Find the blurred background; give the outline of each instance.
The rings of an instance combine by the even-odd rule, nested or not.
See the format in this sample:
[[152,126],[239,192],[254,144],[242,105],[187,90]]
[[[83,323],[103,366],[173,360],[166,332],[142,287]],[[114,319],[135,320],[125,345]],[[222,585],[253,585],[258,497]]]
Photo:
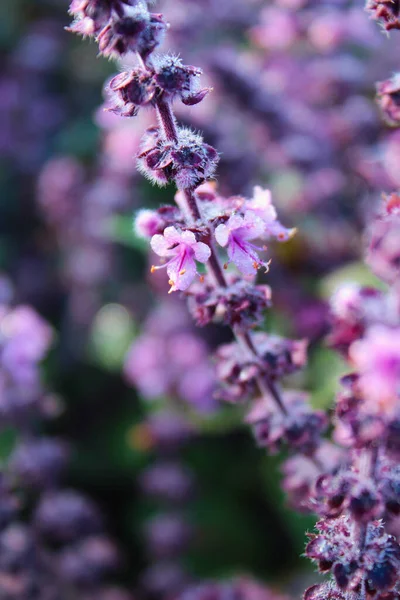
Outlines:
[[[219,404],[214,398],[213,348],[230,337],[223,328],[194,329],[182,298],[167,296],[165,275],[151,275],[147,244],[132,231],[133,213],[139,208],[173,202],[174,189],[154,189],[135,172],[135,157],[142,132],[153,123],[154,114],[142,112],[138,119],[123,119],[104,111],[103,84],[123,66],[98,57],[96,45],[68,33],[68,0],[15,0],[0,3],[0,258],[2,303],[30,305],[53,327],[53,342],[42,369],[44,386],[61,399],[57,418],[41,423],[40,432],[67,439],[73,452],[63,483],[88,495],[102,510],[108,532],[117,543],[121,558],[112,580],[141,595],[160,597],[192,580],[247,574],[288,591],[303,589],[311,567],[300,557],[313,517],[297,514],[287,506],[280,487],[282,459],[259,451],[243,422],[243,408]],[[180,54],[184,62],[204,68],[204,83],[215,89],[198,108],[176,108],[180,121],[204,132],[205,139],[221,152],[218,185],[222,194],[251,194],[254,184],[270,188],[282,222],[299,230],[292,242],[272,248],[271,272],[264,278],[273,291],[273,306],[264,319],[266,330],[310,340],[309,365],[294,383],[311,393],[314,405],[329,407],[344,365],[323,343],[330,323],[325,302],[340,281],[373,281],[362,261],[362,231],[381,190],[391,190],[399,185],[400,134],[385,131],[374,101],[374,82],[391,76],[398,50],[366,16],[362,0],[160,0],[156,7],[172,23],[163,49]],[[0,455],[5,463],[17,442],[16,429],[6,424],[0,434]]]

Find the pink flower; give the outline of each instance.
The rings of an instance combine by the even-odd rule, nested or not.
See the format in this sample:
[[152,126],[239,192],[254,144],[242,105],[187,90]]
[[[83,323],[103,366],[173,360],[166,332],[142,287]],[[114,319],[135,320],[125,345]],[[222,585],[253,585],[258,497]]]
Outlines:
[[162,231],[163,220],[156,211],[147,209],[142,209],[138,211],[135,219],[134,226],[135,233],[141,238],[150,238],[157,234],[157,231]]
[[350,356],[360,375],[359,386],[366,402],[365,409],[374,413],[383,412],[388,415],[392,415],[398,412],[399,408],[400,384],[400,329],[390,329],[382,325],[376,325],[370,328],[364,339],[354,342],[350,348]]
[[253,190],[253,195],[252,199],[248,200],[245,206],[247,210],[250,210],[260,217],[264,222],[269,223],[275,221],[277,218],[277,213],[275,208],[272,203],[272,198],[270,190],[263,189],[259,186],[255,186]]
[[264,266],[268,271],[268,264],[261,261],[256,251],[258,247],[248,241],[264,236],[265,230],[265,225],[262,219],[249,211],[243,216],[235,214],[230,217],[226,224],[220,224],[215,231],[215,237],[219,245],[227,248],[229,258],[237,267],[242,273],[252,275],[259,267]]
[[245,206],[245,210],[254,214],[264,222],[265,226],[263,237],[271,237],[275,238],[279,241],[286,241],[292,237],[297,230],[285,228],[277,219],[277,213],[275,208],[272,203],[271,192],[258,186],[255,186],[253,191],[253,195],[252,199],[246,201]]
[[175,227],[171,226],[165,229],[163,235],[159,234],[154,235],[151,240],[151,246],[154,252],[162,257],[172,257],[165,265],[157,267],[152,266],[152,271],[161,268],[166,267],[170,280],[169,282],[171,286],[170,292],[178,290],[186,290],[189,286],[197,273],[196,262],[206,263],[210,257],[211,251],[207,245],[201,242],[197,242],[194,233],[190,231],[178,231]]

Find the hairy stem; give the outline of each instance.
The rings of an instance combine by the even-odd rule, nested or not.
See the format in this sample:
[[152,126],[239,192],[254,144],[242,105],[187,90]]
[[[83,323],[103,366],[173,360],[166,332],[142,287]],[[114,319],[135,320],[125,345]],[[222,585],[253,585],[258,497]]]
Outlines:
[[[176,121],[170,102],[162,97],[156,103],[157,113],[161,129],[166,139],[175,142],[178,140]],[[261,394],[264,396],[271,396],[282,413],[286,415],[288,414],[281,395],[275,383],[272,379],[269,374],[265,373],[264,375],[257,378],[257,384]],[[227,287],[227,283],[216,250],[211,243],[211,255],[207,265],[209,271],[219,286],[223,287]],[[201,212],[198,205],[195,193],[195,189],[191,188],[179,190],[184,198],[186,211],[195,222],[201,219]],[[257,361],[261,360],[250,334],[248,330],[241,328],[235,328],[233,332],[238,342],[247,349],[250,353]],[[212,240],[211,230],[208,237]],[[144,61],[141,62],[148,68]]]

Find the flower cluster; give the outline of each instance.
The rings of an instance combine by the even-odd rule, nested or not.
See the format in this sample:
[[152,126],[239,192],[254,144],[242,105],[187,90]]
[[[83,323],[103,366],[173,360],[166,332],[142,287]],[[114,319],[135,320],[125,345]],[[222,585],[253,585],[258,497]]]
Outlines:
[[396,127],[400,127],[400,74],[396,73],[393,77],[386,81],[377,84],[377,95],[378,101],[383,117],[390,126]]
[[[279,379],[305,365],[306,345],[304,341],[291,341],[251,330],[262,318],[264,309],[271,303],[269,287],[254,285],[255,274],[262,267],[267,273],[271,262],[263,256],[270,241],[287,242],[296,232],[280,223],[269,191],[256,186],[251,197],[238,196],[224,197],[208,181],[214,174],[219,154],[211,147],[204,143],[202,137],[189,129],[178,126],[172,111],[172,102],[177,96],[190,105],[200,101],[205,95],[205,90],[198,91],[198,68],[183,66],[181,62],[169,57],[154,57],[152,44],[142,47],[143,36],[135,30],[134,42],[130,31],[116,28],[114,21],[100,31],[97,23],[91,24],[91,34],[96,35],[101,50],[104,54],[104,40],[118,29],[118,53],[123,54],[129,49],[136,52],[139,64],[130,71],[117,76],[110,83],[111,109],[121,115],[134,116],[139,106],[152,105],[157,113],[159,127],[152,127],[145,134],[138,157],[138,167],[151,181],[163,185],[174,181],[178,189],[175,208],[162,207],[156,211],[140,211],[135,227],[137,232],[150,238],[152,250],[164,260],[162,265],[152,267],[153,272],[164,266],[167,270],[171,291],[180,290],[188,293],[192,312],[202,325],[211,321],[229,323],[235,340],[217,350],[215,357],[220,388],[219,396],[232,402],[251,401],[249,419],[261,444],[273,451],[283,441],[292,450],[312,457],[319,451],[321,436],[327,425],[326,417],[319,411],[313,411],[300,393],[284,394],[279,389]],[[128,362],[135,367],[131,372],[140,384],[147,369],[136,369],[135,362]],[[117,20],[131,10],[122,6],[109,18]],[[132,8],[136,19],[146,11],[141,1]],[[228,272],[230,262],[235,266],[240,276]],[[199,275],[198,264],[205,265]],[[74,29],[80,31],[81,20]],[[80,14],[84,21],[88,16]]]
[[167,27],[161,16],[157,14],[149,13],[146,2],[142,0],[73,0],[70,6],[70,13],[75,19],[69,30],[85,36],[95,36],[99,46],[100,52],[106,56],[123,56],[128,52],[137,51],[144,55],[150,54],[161,42]]
[[[309,470],[304,473],[308,506],[322,517],[317,526],[320,532],[317,536],[313,536],[306,549],[307,555],[317,562],[322,572],[332,572],[335,582],[309,588],[304,598],[315,599],[323,597],[341,598],[351,591],[356,597],[386,598],[389,593],[396,597],[399,592],[398,565],[400,550],[397,540],[389,534],[400,511],[399,479],[400,383],[400,302],[398,286],[398,237],[392,233],[398,225],[398,196],[394,194],[384,199],[383,205],[371,226],[370,231],[367,259],[376,274],[390,285],[387,292],[351,285],[345,286],[337,291],[332,300],[333,330],[329,340],[345,357],[353,371],[342,379],[342,388],[337,396],[334,421],[334,439],[347,450],[336,464],[313,475],[314,481],[310,484]],[[298,495],[299,485],[288,489]]]
[[151,70],[138,66],[131,71],[122,73],[112,78],[108,86],[109,96],[109,110],[122,116],[135,116],[140,106],[153,105],[161,97],[174,98],[178,96],[185,105],[194,105],[200,102],[209,92],[208,88],[200,89],[199,80],[202,70],[194,67],[183,65],[179,57],[166,55],[154,60]]
[[366,10],[371,13],[371,16],[375,19],[381,22],[383,27],[388,31],[395,29],[400,29],[400,4],[398,0],[367,0],[366,6]]
[[[191,581],[191,577],[182,559],[190,547],[196,532],[190,522],[186,513],[187,501],[193,498],[196,486],[193,473],[182,461],[181,453],[186,444],[192,440],[195,432],[182,418],[176,410],[163,408],[137,426],[132,436],[132,444],[152,452],[153,462],[142,471],[139,483],[144,499],[156,502],[157,509],[147,519],[143,528],[143,536],[145,544],[147,564],[140,581],[141,592],[152,597],[163,597],[181,592]],[[147,434],[147,447],[141,446]]]
[[[184,291],[189,297],[191,310],[199,323],[222,322],[230,325],[233,340],[217,349],[215,358],[220,397],[231,402],[249,402],[248,418],[258,443],[274,452],[283,444],[296,454],[286,466],[286,489],[293,492],[298,502],[305,503],[322,517],[317,527],[319,532],[307,546],[307,556],[316,561],[321,571],[333,573],[332,582],[308,589],[305,598],[342,598],[350,600],[395,598],[398,593],[399,545],[389,531],[391,515],[398,514],[398,475],[395,460],[398,455],[399,409],[399,203],[396,194],[389,197],[382,213],[371,229],[368,261],[375,273],[392,286],[386,293],[353,287],[337,294],[333,302],[339,333],[332,335],[332,342],[346,357],[355,371],[343,379],[343,391],[338,395],[334,418],[334,441],[345,448],[344,453],[321,439],[329,423],[325,413],[312,409],[304,393],[280,391],[280,379],[302,367],[306,361],[306,342],[284,339],[254,330],[271,299],[267,288],[253,284],[259,267],[268,272],[270,261],[263,255],[272,239],[286,243],[295,231],[280,224],[268,190],[256,187],[252,196],[221,196],[208,181],[213,176],[219,155],[197,133],[177,125],[171,104],[176,97],[191,105],[206,96],[204,90],[196,94],[198,70],[171,59],[151,56],[158,41],[151,19],[163,24],[162,17],[150,15],[144,2],[121,6],[107,15],[108,22],[102,30],[92,16],[90,25],[103,53],[136,51],[138,64],[133,70],[116,77],[110,84],[114,112],[133,117],[140,105],[153,105],[159,124],[146,132],[138,158],[139,169],[152,181],[162,185],[173,182],[177,185],[176,207],[139,213],[135,229],[148,237],[153,251],[165,262],[151,269],[167,268],[171,291]],[[318,136],[307,147],[297,123],[293,123],[294,135],[285,140],[283,159],[299,161],[305,170],[318,163],[321,187],[328,186],[328,197],[342,189],[334,173],[328,172]],[[396,0],[369,1],[366,8],[389,29],[398,27],[399,4]],[[154,545],[161,550],[187,534],[173,518],[158,529]],[[381,88],[382,108],[395,119],[396,83]],[[368,110],[360,115],[358,104],[347,108],[349,121],[357,114],[356,126],[351,131],[355,136],[370,125]],[[347,146],[346,126],[337,113],[331,122],[332,134],[342,149]],[[296,121],[296,109],[286,115],[272,106],[280,121]],[[346,96],[346,78],[337,78],[338,95]],[[296,27],[286,21],[288,38],[296,37]],[[327,84],[325,101],[330,107],[331,89]],[[314,43],[318,45],[323,37],[314,29]],[[229,264],[233,264],[241,276],[231,275]],[[292,474],[301,460],[305,471]],[[83,12],[75,30],[88,18]],[[327,128],[322,112],[321,132]],[[120,26],[127,17],[130,25]],[[337,28],[339,38],[346,33]],[[312,117],[308,127],[316,127]]]
[[208,412],[214,407],[213,390],[215,383],[214,371],[208,360],[208,348],[205,342],[193,331],[188,317],[180,304],[172,299],[163,303],[151,313],[144,324],[141,335],[134,340],[127,353],[124,368],[125,377],[128,382],[136,387],[145,400],[152,402],[162,399],[173,398],[175,403],[182,403],[186,408],[190,407],[199,412]]
[[228,598],[234,598],[238,600],[287,600],[287,598],[266,587],[258,582],[246,577],[239,577],[227,582],[208,582],[200,584],[196,584],[188,587],[183,593],[178,596],[179,600],[206,600],[210,598],[217,600],[222,600]]
[[261,377],[268,377],[272,380],[278,380],[284,376],[295,372],[305,365],[307,344],[304,340],[288,340],[275,335],[270,335],[260,332],[252,335],[252,340],[257,350],[257,357],[246,348],[234,342],[220,346],[216,353],[217,376],[222,385],[221,396],[232,402],[244,401],[253,395],[257,388],[257,380]]
[[399,237],[400,227],[400,194],[394,193],[386,197],[386,198],[379,216],[373,223],[370,230],[370,238],[367,256],[367,262],[375,274],[384,281],[395,286],[399,280],[400,272],[400,241]]
[[[207,263],[211,256],[211,247],[216,245],[226,249],[228,259],[224,264],[225,270],[231,261],[243,275],[253,276],[261,266],[268,272],[270,262],[261,259],[260,254],[266,250],[265,242],[274,239],[281,242],[289,240],[294,234],[296,230],[286,228],[278,221],[276,211],[272,203],[270,192],[256,187],[251,199],[240,197],[222,198],[209,183],[197,187],[194,198],[198,199],[201,212],[195,224],[190,225],[190,231],[185,224],[185,198],[182,191],[177,193],[176,201],[181,210],[172,215],[179,227],[165,226],[171,222],[163,207],[154,212],[146,211],[146,222],[148,226],[144,227],[144,212],[139,212],[135,229],[140,229],[143,235],[151,236],[153,226],[164,231],[162,235],[158,233],[152,236],[151,245],[154,252],[160,256],[174,256],[166,267],[174,289],[187,290],[197,274],[195,261]],[[211,279],[207,278],[206,285],[187,292],[195,299],[193,303],[198,311],[204,306],[204,315],[212,310],[214,314],[221,314],[223,303],[230,312],[238,313],[246,299],[248,304],[254,306],[254,316],[270,302],[270,291],[264,286],[247,285],[243,280],[226,278],[223,286],[213,284]],[[196,177],[196,168],[192,167],[187,169],[191,174],[184,178]],[[253,240],[259,240],[264,246],[254,245]],[[239,314],[232,314],[232,320],[239,318]],[[186,190],[186,180],[180,188]],[[185,268],[181,266],[181,261],[185,261]],[[217,304],[221,304],[221,309],[217,310]],[[249,311],[249,320],[253,315]],[[174,283],[179,279],[179,286]],[[183,277],[178,274],[183,271]]]
[[307,556],[317,563],[321,573],[332,571],[336,586],[343,591],[351,591],[357,597],[361,597],[366,594],[370,597],[376,598],[385,593],[396,590],[400,557],[400,547],[393,536],[388,535],[379,521],[371,521],[366,527],[365,532],[361,532],[362,538],[361,545],[351,521],[348,517],[340,517],[332,520],[324,520],[317,523],[318,535],[312,535],[306,549]]
[[218,160],[218,155],[214,148],[204,142],[201,136],[187,128],[179,128],[176,133],[176,138],[172,140],[165,139],[159,128],[150,128],[143,139],[141,151],[138,156],[138,169],[154,183],[162,186],[174,181],[181,189],[196,188],[199,184],[213,176]]
[[59,597],[60,584],[66,587],[76,597],[89,600],[91,594],[107,594],[103,579],[118,565],[119,557],[115,544],[105,535],[102,515],[90,499],[75,490],[62,488],[62,479],[70,454],[68,443],[60,439],[38,434],[38,424],[57,415],[60,409],[60,402],[42,388],[39,364],[45,356],[52,342],[52,329],[32,308],[25,306],[10,307],[2,304],[0,308],[1,353],[0,368],[1,393],[0,426],[1,431],[11,424],[17,432],[16,441],[0,472],[0,597],[13,600],[37,597],[53,600]]
[[146,551],[147,564],[140,582],[141,592],[154,597],[164,597],[181,592],[192,579],[182,559],[190,547],[196,532],[186,513],[188,501],[192,500],[197,489],[194,473],[183,461],[182,452],[197,434],[195,429],[178,409],[182,408],[186,411],[208,412],[215,407],[212,394],[214,381],[213,371],[207,360],[207,346],[191,329],[189,319],[175,299],[167,298],[147,319],[141,335],[133,341],[125,359],[125,375],[128,382],[135,386],[147,403],[151,403],[150,412],[140,423],[132,428],[129,439],[133,447],[149,454],[153,460],[143,470],[139,479],[140,489],[145,500],[156,507],[144,524],[143,535]]

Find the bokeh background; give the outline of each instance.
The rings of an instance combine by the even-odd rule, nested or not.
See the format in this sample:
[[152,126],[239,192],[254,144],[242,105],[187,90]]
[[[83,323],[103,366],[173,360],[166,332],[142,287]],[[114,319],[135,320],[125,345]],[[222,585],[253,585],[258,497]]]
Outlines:
[[[16,0],[0,3],[0,259],[2,300],[31,305],[54,327],[54,344],[42,368],[45,385],[62,399],[63,411],[46,429],[69,440],[74,451],[65,484],[84,491],[98,503],[105,515],[108,530],[119,545],[123,559],[114,580],[147,594],[196,578],[224,577],[246,573],[288,590],[302,589],[311,569],[301,555],[313,517],[296,514],[286,504],[280,486],[282,457],[269,457],[257,448],[243,421],[243,407],[220,405],[213,397],[212,349],[230,337],[223,329],[194,330],[182,299],[167,297],[164,275],[150,275],[147,245],[132,232],[132,216],[138,208],[173,202],[174,189],[154,189],[135,172],[135,156],[142,131],[153,122],[151,111],[135,119],[122,119],[104,111],[103,83],[122,66],[97,56],[95,44],[77,38],[63,29],[69,24],[68,0]],[[273,262],[266,280],[273,290],[273,306],[266,316],[265,328],[281,334],[310,339],[309,365],[295,383],[311,393],[314,405],[329,407],[343,366],[323,342],[330,323],[325,302],[340,280],[367,282],[372,278],[362,263],[362,232],[380,189],[389,190],[399,185],[400,136],[385,130],[374,102],[374,81],[391,75],[397,49],[364,14],[362,1],[254,0],[163,0],[157,6],[172,24],[164,48],[181,54],[185,62],[203,67],[205,83],[215,89],[199,107],[178,109],[179,119],[199,130],[221,153],[218,186],[224,194],[250,194],[254,184],[271,188],[282,222],[299,229],[292,242],[271,249]],[[0,455],[5,461],[13,446],[16,433],[8,427],[0,433]]]

